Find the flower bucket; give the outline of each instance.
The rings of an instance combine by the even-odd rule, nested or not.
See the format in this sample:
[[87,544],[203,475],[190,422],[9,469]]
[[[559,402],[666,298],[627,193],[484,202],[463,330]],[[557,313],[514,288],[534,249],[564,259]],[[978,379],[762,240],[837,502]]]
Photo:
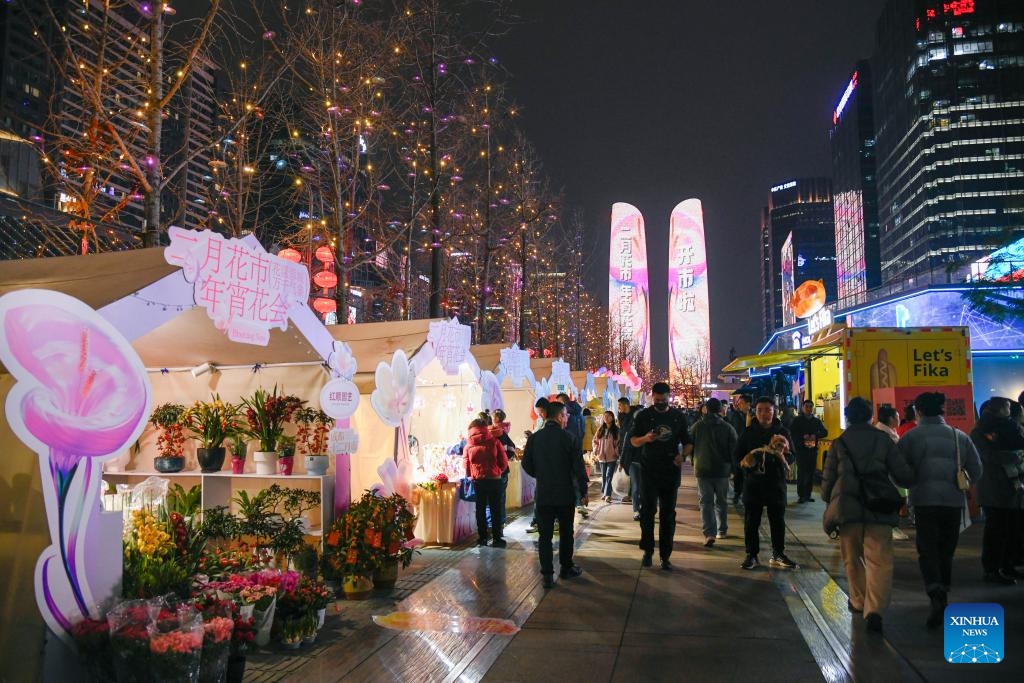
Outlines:
[[393,589],[398,579],[398,559],[392,561],[388,561],[384,566],[379,568],[374,572],[373,579],[374,589]]
[[317,615],[317,625],[316,627],[318,630],[323,628],[325,622],[326,608],[319,608],[316,613]]
[[240,605],[238,609],[240,619],[245,620],[252,619],[254,616],[255,604]]
[[275,451],[270,452],[256,451],[253,456],[257,474],[264,475],[273,475],[277,474],[277,469],[278,453]]
[[315,476],[324,476],[327,472],[330,463],[328,455],[308,455],[304,457],[304,464],[307,474]]
[[254,642],[261,647],[265,647],[269,644],[271,635],[271,628],[273,624],[277,598],[275,596],[269,607],[263,612],[256,611],[254,615],[254,624],[256,631]]
[[222,446],[215,448],[197,448],[197,460],[203,473],[210,473],[220,471],[223,465],[226,454],[226,448]]
[[246,663],[246,659],[245,655],[232,655],[228,661],[226,676],[226,683],[241,683],[243,682]]
[[245,467],[245,462],[246,462],[244,458],[232,458],[232,474],[243,474]]

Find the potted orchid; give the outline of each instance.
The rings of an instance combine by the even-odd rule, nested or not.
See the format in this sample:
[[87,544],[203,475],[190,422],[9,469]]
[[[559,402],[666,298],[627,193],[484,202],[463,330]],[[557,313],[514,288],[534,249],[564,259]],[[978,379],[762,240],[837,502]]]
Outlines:
[[257,473],[267,475],[276,474],[277,451],[287,423],[291,420],[294,414],[306,402],[296,397],[278,394],[278,388],[276,384],[271,392],[261,388],[256,390],[252,396],[241,398],[241,406],[246,422],[245,432],[250,438],[260,441],[259,450],[253,455],[257,466]]
[[181,471],[185,464],[184,451],[184,428],[180,421],[185,409],[183,405],[175,403],[164,403],[154,409],[149,421],[158,430],[157,447],[160,456],[154,459],[154,466],[157,471],[163,473],[169,473]]
[[329,466],[329,458],[327,454],[327,441],[330,430],[336,421],[322,410],[304,406],[295,412],[294,421],[297,426],[296,439],[299,451],[304,457],[305,468],[308,474],[319,476],[325,475]]
[[181,418],[182,425],[201,443],[196,455],[203,472],[214,472],[219,471],[224,461],[226,450],[222,444],[227,437],[237,431],[238,408],[232,404],[224,402],[215,394],[209,402],[197,401],[185,411]]

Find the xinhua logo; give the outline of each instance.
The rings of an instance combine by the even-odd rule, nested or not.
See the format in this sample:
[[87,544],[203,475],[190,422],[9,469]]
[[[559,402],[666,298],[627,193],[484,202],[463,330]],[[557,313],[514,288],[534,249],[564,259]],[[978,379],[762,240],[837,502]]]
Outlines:
[[945,610],[944,643],[946,661],[956,664],[991,664],[1000,663],[1005,658],[1004,645],[1004,611],[1000,605],[992,603],[949,604]]

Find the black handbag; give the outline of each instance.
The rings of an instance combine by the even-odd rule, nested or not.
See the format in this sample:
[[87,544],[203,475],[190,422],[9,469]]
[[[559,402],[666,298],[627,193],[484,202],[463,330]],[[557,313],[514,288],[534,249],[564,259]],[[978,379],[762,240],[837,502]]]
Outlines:
[[840,437],[836,442],[841,444],[858,480],[860,488],[860,500],[864,508],[872,512],[883,514],[896,514],[903,503],[899,491],[887,476],[881,477],[877,476],[869,478],[862,477],[848,448]]

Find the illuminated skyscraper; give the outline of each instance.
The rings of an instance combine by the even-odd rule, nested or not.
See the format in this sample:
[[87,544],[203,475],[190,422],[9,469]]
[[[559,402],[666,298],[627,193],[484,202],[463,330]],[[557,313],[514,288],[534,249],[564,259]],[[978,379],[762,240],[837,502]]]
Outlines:
[[872,67],[875,89],[881,265],[883,283],[912,287],[922,284],[959,280],[969,264],[1014,235],[1024,232],[1024,61],[1024,3],[1017,0],[889,0],[881,16]]
[[805,279],[824,280],[828,302],[835,302],[836,296],[835,229],[831,183],[828,178],[808,178],[787,181],[772,187],[767,212],[767,230],[762,226],[762,285],[771,298],[765,300],[769,305],[765,310],[766,335],[785,325],[783,287],[782,249],[787,239],[791,239],[793,254],[793,275],[797,286]]
[[840,307],[866,302],[868,290],[881,285],[874,123],[873,119],[870,66],[867,61],[860,61],[835,105],[832,126],[829,132],[831,145],[834,217],[835,223],[837,296]]

